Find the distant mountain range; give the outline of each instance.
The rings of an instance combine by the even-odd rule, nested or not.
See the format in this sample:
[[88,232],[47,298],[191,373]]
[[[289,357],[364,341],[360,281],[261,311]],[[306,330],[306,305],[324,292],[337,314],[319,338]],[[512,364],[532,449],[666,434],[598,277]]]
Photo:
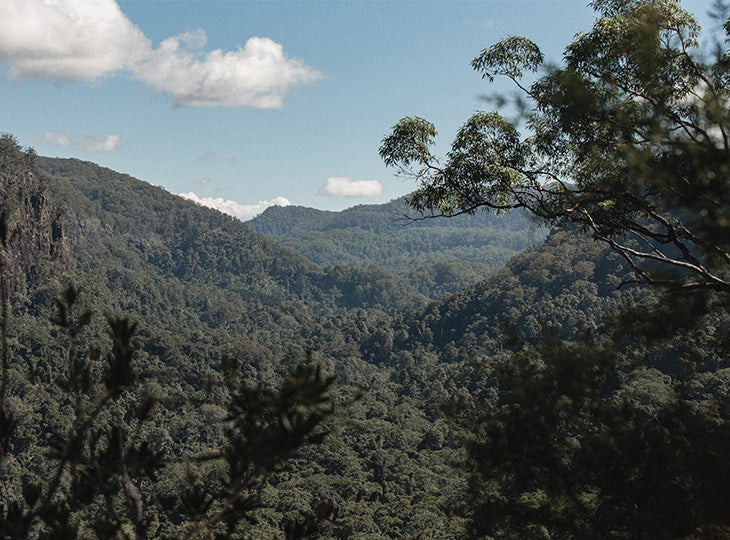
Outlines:
[[408,207],[404,197],[385,204],[356,206],[340,212],[331,212],[296,206],[271,207],[248,223],[251,227],[293,249],[315,263],[326,267],[340,265],[363,267],[377,265],[405,277],[423,294],[434,300],[483,279],[495,268],[503,266],[511,257],[547,237],[547,229],[539,226],[522,212],[515,212],[498,216],[484,212],[450,218],[420,218]]
[[341,264],[360,266],[377,264],[397,273],[406,273],[426,264],[452,260],[460,260],[483,264],[491,268],[501,267],[513,255],[543,240],[548,232],[520,211],[498,215],[482,212],[448,218],[420,218],[406,203],[405,198],[400,198],[385,204],[356,206],[339,212],[331,212],[296,206],[271,207],[247,223],[254,229],[283,243],[308,257],[312,261],[325,266]]

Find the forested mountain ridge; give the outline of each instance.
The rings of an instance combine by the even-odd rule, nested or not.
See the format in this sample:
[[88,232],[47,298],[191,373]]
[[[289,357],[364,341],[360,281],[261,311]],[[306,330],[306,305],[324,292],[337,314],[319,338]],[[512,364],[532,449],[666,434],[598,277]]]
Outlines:
[[[88,251],[95,258],[105,259],[103,241],[118,233],[125,241],[129,264],[150,264],[153,271],[185,281],[221,285],[229,289],[239,287],[261,297],[267,294],[296,296],[306,301],[323,302],[327,298],[346,307],[403,307],[421,301],[420,294],[435,300],[485,278],[493,269],[504,264],[508,258],[544,237],[545,232],[523,215],[488,216],[461,216],[453,220],[433,219],[415,221],[404,218],[407,209],[402,199],[383,205],[358,206],[342,212],[329,212],[297,207],[273,207],[247,225],[218,212],[208,212],[193,203],[182,201],[157,187],[77,159],[39,158],[37,165],[49,175],[48,193],[69,212],[68,239],[79,244],[78,258]],[[247,226],[270,235],[317,263],[313,264],[257,234]],[[401,269],[401,278],[390,273]],[[383,269],[367,267],[377,264]]]
[[[185,496],[186,472],[173,464],[219,445],[224,433],[225,406],[230,399],[223,380],[231,375],[246,385],[273,387],[288,368],[311,357],[329,374],[336,373],[340,384],[339,399],[344,401],[353,388],[371,387],[384,377],[360,353],[371,331],[391,320],[389,312],[398,307],[421,305],[425,300],[398,278],[381,269],[320,268],[300,256],[218,212],[195,205],[138,181],[91,164],[70,160],[37,159],[55,174],[33,170],[34,153],[22,153],[8,137],[8,156],[27,155],[28,161],[16,167],[3,162],[5,192],[19,191],[18,201],[50,201],[42,213],[24,212],[10,226],[33,238],[44,229],[45,214],[60,215],[58,233],[47,250],[33,250],[27,266],[18,271],[33,271],[53,249],[63,246],[68,265],[47,269],[45,279],[21,279],[23,287],[11,297],[13,312],[9,326],[9,363],[3,373],[3,388],[8,380],[9,399],[2,404],[18,422],[8,443],[11,451],[0,468],[3,516],[16,511],[25,485],[41,485],[51,463],[41,458],[47,434],[62,437],[72,429],[74,402],[62,391],[74,377],[65,361],[64,338],[49,320],[65,322],[75,293],[62,295],[56,304],[66,315],[54,314],[54,300],[70,282],[79,288],[77,303],[92,316],[82,331],[74,330],[73,349],[90,356],[93,365],[97,349],[111,346],[103,318],[121,316],[135,321],[134,346],[142,393],[154,402],[155,415],[141,435],[152,452],[167,456],[173,469],[141,493],[156,522],[149,535],[176,538],[185,527],[178,511],[167,515],[157,496],[173,502]],[[287,522],[312,514],[318,503],[334,499],[329,485],[341,483],[340,473],[326,469],[324,491],[290,506],[300,482],[323,473],[321,465],[298,476],[294,486],[266,490],[269,510],[259,515],[254,537],[279,537]],[[351,445],[361,436],[359,430],[333,426],[332,445]],[[104,514],[92,503],[67,514],[77,526]],[[200,472],[215,497],[220,469],[203,467]],[[363,511],[354,500],[348,505],[337,496],[339,514],[343,517]],[[373,394],[356,407],[362,411],[383,399]],[[24,518],[20,514],[7,522],[22,530]],[[342,459],[342,451],[335,457],[321,450],[315,459]],[[353,453],[348,466],[361,467]],[[2,208],[12,205],[12,197],[6,197]],[[203,489],[199,481],[192,489]]]
[[386,309],[413,303],[420,296],[407,282],[381,270],[353,269],[346,272],[323,269],[254,231],[244,223],[216,211],[212,211],[168,193],[162,189],[87,162],[71,159],[38,158],[38,167],[49,175],[47,181],[50,197],[68,212],[68,237],[78,247],[74,251],[79,263],[99,264],[114,248],[123,251],[112,256],[124,255],[131,268],[144,264],[160,276],[201,285],[213,285],[257,297],[298,298],[305,301],[345,303],[345,307],[381,307]]
[[330,212],[294,206],[269,208],[259,216],[248,222],[253,228],[276,239],[323,266],[342,264],[354,266],[365,266],[376,264],[401,275],[407,275],[421,292],[434,299],[453,292],[486,277],[492,269],[503,266],[508,259],[530,246],[544,239],[547,231],[528,218],[526,214],[518,212],[496,216],[484,212],[447,219],[419,219],[407,206],[404,197],[385,204],[356,206],[340,212]]
[[506,214],[499,216],[486,213],[458,216],[450,220],[439,220],[421,219],[407,204],[404,196],[385,203],[377,204],[357,205],[341,211],[329,211],[299,206],[273,206],[268,208],[260,215],[247,222],[254,228],[270,236],[281,237],[299,236],[307,232],[358,228],[379,233],[390,232],[412,225],[421,228],[437,228],[445,226],[460,229],[472,229],[476,228],[523,231],[538,228],[537,222],[531,221],[525,213]]
[[438,302],[431,303],[414,317],[418,334],[426,335],[430,343],[438,347],[457,346],[464,354],[477,344],[483,350],[498,337],[500,320],[513,325],[527,338],[537,338],[544,327],[553,327],[567,337],[579,323],[595,328],[606,314],[632,298],[640,296],[642,291],[626,286],[620,292],[617,286],[631,278],[631,270],[623,262],[620,256],[575,230],[553,232],[544,242],[511,259],[505,267],[495,271],[485,280],[460,291]]

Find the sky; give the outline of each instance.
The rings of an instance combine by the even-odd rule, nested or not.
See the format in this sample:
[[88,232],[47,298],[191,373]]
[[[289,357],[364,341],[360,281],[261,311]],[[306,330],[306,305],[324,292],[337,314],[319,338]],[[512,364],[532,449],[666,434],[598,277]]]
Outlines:
[[[272,204],[305,206],[336,211],[359,204],[382,203],[413,191],[415,185],[384,166],[377,153],[381,140],[402,116],[422,116],[435,124],[439,133],[436,154],[444,155],[457,129],[474,111],[492,108],[482,97],[489,92],[508,92],[513,89],[501,80],[489,85],[469,65],[480,50],[509,35],[524,35],[539,44],[548,61],[559,63],[563,49],[577,32],[589,29],[595,16],[585,0],[378,0],[259,1],[211,0],[0,0],[0,132],[13,135],[23,147],[33,147],[40,156],[80,158],[125,173],[247,221]],[[683,4],[698,15],[708,10],[710,1]]]

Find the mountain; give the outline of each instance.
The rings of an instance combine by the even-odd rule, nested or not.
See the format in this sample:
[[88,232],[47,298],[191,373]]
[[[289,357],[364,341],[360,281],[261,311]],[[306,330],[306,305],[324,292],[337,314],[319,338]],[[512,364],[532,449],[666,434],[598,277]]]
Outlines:
[[484,212],[450,218],[413,219],[404,197],[385,204],[356,206],[340,212],[330,212],[295,206],[271,207],[248,223],[254,229],[277,240],[322,266],[344,265],[362,267],[376,264],[392,272],[408,277],[421,293],[433,299],[437,299],[483,279],[495,268],[503,266],[511,257],[544,239],[547,233],[546,229],[539,227],[523,213],[515,212],[498,216]]
[[[299,451],[292,458],[298,467],[281,469],[263,486],[265,497],[252,511],[254,537],[278,538],[290,520],[310,515],[321,501],[336,504],[338,519],[332,526],[338,537],[355,537],[360,526],[396,536],[407,521],[414,531],[459,530],[459,522],[416,525],[419,500],[438,507],[456,491],[442,489],[454,481],[412,487],[405,506],[392,506],[394,496],[403,500],[402,474],[394,464],[408,462],[408,474],[431,469],[436,461],[443,470],[454,450],[440,447],[432,457],[414,455],[412,451],[433,423],[413,399],[395,394],[387,371],[379,366],[398,314],[426,305],[426,300],[407,281],[379,267],[359,268],[337,266],[324,269],[228,216],[186,201],[137,179],[79,160],[36,157],[9,144],[0,170],[4,197],[0,209],[13,216],[11,227],[36,242],[13,271],[20,283],[11,298],[12,314],[8,323],[9,368],[2,373],[10,395],[0,408],[19,421],[14,429],[0,433],[10,452],[0,464],[0,501],[11,501],[22,510],[28,486],[42,486],[53,467],[45,440],[61,441],[98,387],[89,387],[90,397],[69,395],[75,355],[88,359],[92,380],[104,374],[104,350],[116,350],[106,320],[128,320],[133,331],[134,366],[142,396],[155,405],[151,417],[134,432],[151,451],[171,460],[163,475],[138,485],[155,537],[178,537],[185,526],[182,510],[167,511],[166,500],[178,501],[187,491],[193,474],[202,478],[212,497],[223,473],[218,466],[185,467],[184,462],[219,446],[224,435],[226,407],[231,398],[224,381],[232,364],[241,384],[274,389],[289,367],[315,361],[326,373],[338,376],[337,397],[349,420],[331,423],[326,444]],[[92,426],[101,447],[111,442],[113,419],[134,411],[134,403],[118,404],[116,413],[101,414]],[[89,523],[106,513],[103,500],[89,500],[69,514],[76,523]],[[73,312],[61,294],[70,282],[79,290]],[[0,502],[4,523],[23,525],[22,517],[4,519],[11,510]],[[77,333],[75,326],[88,310],[90,323]]]
[[[631,274],[616,254],[575,229],[555,232],[480,279],[484,263],[464,260],[438,261],[438,254],[427,254],[428,241],[440,250],[439,235],[475,237],[485,216],[463,216],[454,226],[432,219],[405,226],[408,235],[419,229],[429,240],[414,248],[421,260],[397,274],[382,266],[320,265],[241,222],[123,174],[75,159],[36,158],[8,144],[0,148],[0,209],[7,218],[12,238],[2,258],[4,275],[12,284],[8,329],[7,408],[19,421],[10,438],[0,433],[0,448],[10,448],[0,466],[0,523],[12,523],[6,500],[25,508],[33,501],[30,486],[43,485],[53,468],[47,441],[72,429],[78,405],[92,403],[91,395],[75,397],[62,390],[70,385],[72,349],[92,363],[92,376],[102,376],[106,351],[115,349],[106,318],[121,317],[137,323],[132,341],[141,402],[153,403],[149,418],[127,430],[169,462],[161,474],[136,482],[150,537],[183,537],[197,511],[211,517],[219,507],[212,503],[230,472],[212,459],[231,424],[226,418],[234,395],[226,380],[272,392],[293,366],[315,364],[338,380],[333,392],[339,406],[321,443],[293,449],[284,465],[269,473],[247,495],[245,513],[251,520],[234,524],[239,537],[282,538],[301,518],[319,516],[324,538],[466,538],[470,513],[469,468],[459,465],[477,435],[467,414],[481,403],[498,403],[492,367],[511,358],[513,342],[523,340],[522,354],[540,359],[530,348],[550,326],[565,342],[605,326],[607,313],[641,305],[641,289],[617,286]],[[305,228],[334,244],[345,230],[374,239],[407,237],[391,210],[401,202],[329,213],[304,208],[272,209],[265,214],[273,230],[306,238]],[[140,402],[119,400],[92,422],[100,449],[112,438],[115,417],[138,415]],[[72,331],[84,310],[91,310],[90,324],[72,336],[50,320],[60,319],[58,296],[70,282],[80,288],[75,312],[66,314]],[[100,496],[68,511],[78,523],[89,523],[106,512],[124,516],[127,502],[123,497],[110,504]],[[627,398],[653,400],[652,389],[669,376],[643,368],[643,375],[627,370],[624,379],[635,384]],[[490,224],[496,235],[544,235],[523,217],[509,215]],[[705,334],[687,340],[698,358],[707,359]],[[695,387],[710,395],[720,378]],[[262,412],[260,399],[235,403]],[[720,319],[702,330],[708,335],[728,322]],[[669,363],[677,340],[658,355]],[[465,409],[467,421],[459,423],[450,412]],[[629,351],[631,359],[654,346]],[[254,417],[254,425],[264,425],[268,418]],[[87,527],[88,537],[104,537]],[[459,283],[479,280],[462,289]]]
[[[329,303],[346,307],[379,307],[387,309],[412,303],[419,295],[402,279],[378,269],[353,270],[347,273],[323,269],[301,256],[256,232],[244,223],[171,194],[160,188],[87,162],[71,159],[37,158],[38,167],[46,173],[49,195],[59,205],[67,210],[67,235],[74,248],[75,262],[82,267],[91,268],[103,262],[123,258],[127,271],[143,270],[161,278],[198,286],[221,287],[245,297],[293,299]],[[355,289],[354,280],[368,283],[368,287]]]
[[619,292],[618,285],[632,278],[632,274],[619,255],[575,230],[553,232],[543,243],[529,249],[513,258],[503,268],[496,270],[486,279],[414,312],[410,334],[426,336],[427,344],[443,349],[458,347],[462,354],[467,356],[477,351],[494,353],[493,346],[500,337],[500,321],[512,324],[526,338],[537,339],[544,327],[555,327],[562,336],[568,337],[578,323],[594,328],[600,324],[605,314],[617,310],[624,302],[640,297],[641,289],[624,287]]

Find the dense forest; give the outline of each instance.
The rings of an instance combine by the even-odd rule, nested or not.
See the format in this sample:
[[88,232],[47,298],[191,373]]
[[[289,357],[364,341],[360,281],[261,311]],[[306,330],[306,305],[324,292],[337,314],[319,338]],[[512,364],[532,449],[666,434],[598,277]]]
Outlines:
[[81,160],[39,157],[8,135],[0,136],[0,273],[2,377],[0,383],[0,538],[439,538],[730,539],[730,383],[729,176],[728,57],[721,41],[712,64],[700,58],[695,21],[674,2],[596,1],[597,23],[567,48],[564,65],[549,69],[526,87],[521,75],[542,65],[541,53],[533,43],[513,36],[481,52],[472,65],[486,77],[507,76],[533,103],[514,124],[496,113],[477,113],[464,124],[445,160],[430,155],[436,127],[420,117],[404,117],[383,140],[380,152],[386,164],[415,171],[416,189],[407,199],[335,213],[302,208],[271,208],[248,225],[139,180]]
[[330,212],[301,207],[272,207],[247,223],[254,229],[277,240],[316,263],[325,267],[341,265],[365,267],[375,264],[406,278],[424,295],[435,300],[482,280],[495,268],[501,267],[513,256],[545,238],[547,230],[523,212],[496,215],[485,212],[473,215],[462,215],[449,220],[424,219],[410,210],[403,197],[382,205],[361,205],[339,212]]
[[[187,489],[193,464],[196,489],[213,491],[226,468],[195,461],[225,442],[226,410],[232,399],[230,378],[249,388],[277,389],[293,366],[315,364],[338,381],[329,393],[340,411],[327,422],[327,437],[313,448],[301,447],[249,494],[253,524],[239,529],[252,538],[275,536],[289,525],[316,518],[319,505],[333,508],[321,531],[332,537],[462,537],[469,512],[461,496],[467,485],[467,475],[455,473],[454,465],[464,459],[461,427],[443,414],[442,405],[453,399],[479,399],[483,381],[473,359],[502,351],[499,318],[510,315],[525,330],[543,322],[571,327],[573,318],[598,323],[603,312],[633,298],[632,293],[615,291],[618,282],[629,275],[615,254],[584,236],[555,231],[545,243],[525,252],[478,284],[431,304],[406,281],[381,268],[319,267],[251,230],[247,225],[129,177],[82,161],[27,157],[8,136],[3,151],[19,163],[3,169],[7,229],[19,232],[8,243],[4,278],[12,285],[8,329],[9,387],[7,405],[17,422],[2,469],[7,500],[22,500],[23,486],[40,485],[55,463],[44,458],[48,437],[60,437],[72,429],[77,397],[69,396],[70,357],[88,358],[90,377],[103,374],[103,349],[114,349],[114,337],[104,330],[109,320],[126,318],[137,323],[132,339],[138,399],[154,399],[151,413],[135,434],[165,468],[139,486],[146,510],[145,535],[155,537],[177,537],[194,526],[180,501],[171,513],[162,503]],[[94,516],[103,515],[99,501],[69,516],[76,535],[90,535]],[[68,327],[59,324],[59,307],[69,304],[68,284],[79,291],[65,317],[79,327],[71,340]],[[122,507],[103,519],[126,531]],[[91,314],[84,326],[78,322],[87,311]],[[582,310],[571,301],[579,297]]]

